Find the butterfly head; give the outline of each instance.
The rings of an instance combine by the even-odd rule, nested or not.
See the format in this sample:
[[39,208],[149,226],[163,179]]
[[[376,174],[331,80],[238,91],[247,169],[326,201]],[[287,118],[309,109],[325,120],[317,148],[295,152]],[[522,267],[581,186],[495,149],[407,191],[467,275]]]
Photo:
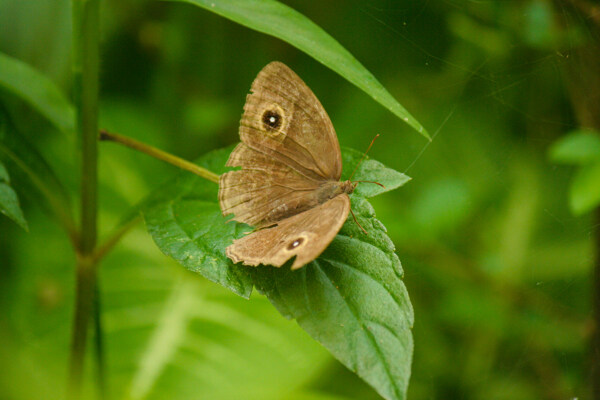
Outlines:
[[355,189],[358,183],[359,182],[353,182],[349,180],[343,182],[341,182],[340,187],[340,188],[343,193],[349,194],[352,193]]

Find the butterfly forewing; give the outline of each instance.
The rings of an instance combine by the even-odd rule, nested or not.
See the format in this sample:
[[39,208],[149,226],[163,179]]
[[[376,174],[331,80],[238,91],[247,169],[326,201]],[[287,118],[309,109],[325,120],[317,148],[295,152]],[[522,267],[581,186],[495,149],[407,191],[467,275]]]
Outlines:
[[240,135],[242,142],[231,154],[227,166],[242,167],[241,170],[228,172],[221,177],[219,199],[223,215],[234,214],[234,220],[259,227],[264,226],[319,205],[314,192],[324,181],[339,180],[341,173],[341,155],[336,135],[330,120],[322,106],[312,92],[297,75],[282,63],[272,62],[260,71],[251,88],[252,93],[248,95],[240,125]]
[[335,131],[327,114],[315,95],[297,75],[282,63],[274,62],[263,68],[254,81],[251,88],[252,94],[248,95],[240,125],[240,135],[242,142],[252,148],[269,156],[314,179],[331,180],[339,180],[342,168],[340,148]]

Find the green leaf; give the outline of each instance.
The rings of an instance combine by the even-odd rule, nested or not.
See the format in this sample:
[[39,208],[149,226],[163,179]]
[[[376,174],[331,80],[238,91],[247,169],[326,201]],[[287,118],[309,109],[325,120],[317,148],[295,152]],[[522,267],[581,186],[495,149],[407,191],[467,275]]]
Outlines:
[[25,63],[21,61],[0,53],[0,86],[19,97],[30,105],[51,122],[55,127],[64,132],[74,132],[74,120],[75,116],[73,107],[56,85],[46,77]]
[[[350,218],[329,247],[317,260],[295,272],[289,271],[289,265],[281,268],[266,267],[254,268],[233,264],[225,255],[225,249],[234,239],[242,236],[247,229],[246,225],[227,221],[221,214],[217,200],[217,185],[184,171],[172,182],[147,201],[143,211],[148,229],[161,250],[188,268],[244,297],[249,297],[254,282],[282,314],[296,319],[302,328],[323,345],[337,358],[371,385],[384,397],[390,399],[404,399],[407,387],[412,355],[412,338],[410,330],[413,322],[412,308],[402,279],[402,268],[383,226],[375,217],[371,206],[358,189],[352,196],[352,207],[360,223],[370,234],[366,236]],[[387,188],[369,189],[368,184],[364,184],[365,196],[402,185],[409,179],[373,160],[365,160],[354,177],[358,180],[374,180],[384,182]],[[207,154],[198,160],[198,164],[217,173],[225,172],[224,166],[232,147]],[[344,175],[349,175],[361,157],[359,152],[344,149]]]
[[571,184],[570,191],[570,206],[573,213],[579,215],[592,210],[600,204],[600,160],[599,160],[593,164],[582,166],[577,172]]
[[[218,185],[185,171],[171,184],[160,189],[156,197],[147,199],[142,209],[149,232],[162,251],[176,260],[189,270],[199,273],[211,281],[218,283],[245,298],[249,298],[252,290],[252,283],[248,269],[235,265],[225,256],[225,248],[231,243],[231,238],[241,236],[244,225],[233,223],[226,223],[226,218],[222,216],[217,199]],[[221,173],[225,172],[224,166],[232,147],[209,153],[197,160],[198,164],[214,172]]]
[[[356,188],[354,193],[363,197],[369,198],[384,193],[402,186],[412,179],[402,173],[387,167],[375,160],[365,157],[364,161],[358,167],[352,180],[371,181],[369,182],[360,183]],[[353,172],[363,155],[361,152],[348,148],[342,148],[343,171],[342,176],[342,180],[350,179]],[[384,187],[371,183],[370,182],[376,182],[384,185]]]
[[374,216],[373,209],[367,201],[358,196],[352,196],[352,207],[361,225],[370,233],[367,237],[350,218],[327,250],[316,260],[297,271],[290,271],[289,265],[278,269],[268,266],[261,266],[252,272],[258,290],[265,294],[283,315],[296,319],[299,325],[324,346],[342,363],[371,385],[386,399],[405,399],[412,361],[413,344],[411,330],[413,322],[413,310],[405,287],[401,279],[403,272],[392,242],[386,234],[385,228]]
[[600,160],[600,135],[592,131],[581,130],[577,130],[566,135],[555,142],[550,149],[549,154],[552,161],[559,163],[580,165],[592,162],[595,160]]
[[10,185],[10,181],[8,173],[2,163],[0,161],[0,212],[15,222],[25,230],[28,231],[28,226],[20,207],[18,198],[16,193]]
[[424,128],[382,85],[359,61],[338,42],[317,25],[303,15],[288,6],[273,0],[171,0],[194,4],[252,29],[278,38],[290,44],[311,56],[343,77],[365,92],[428,139],[431,137]]
[[74,222],[72,218],[69,197],[65,189],[43,157],[36,150],[17,130],[5,110],[0,107],[0,158],[10,170],[13,175],[13,186],[17,184],[22,187],[24,194],[30,197],[35,201],[48,213],[56,218],[69,234],[73,235],[75,230]]

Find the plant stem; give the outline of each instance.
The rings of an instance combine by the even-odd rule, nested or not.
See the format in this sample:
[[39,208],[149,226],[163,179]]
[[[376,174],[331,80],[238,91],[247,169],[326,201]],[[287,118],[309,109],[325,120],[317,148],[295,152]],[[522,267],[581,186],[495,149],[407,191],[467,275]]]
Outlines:
[[126,223],[116,229],[106,240],[96,247],[93,256],[95,262],[99,262],[119,241],[119,240],[142,219],[139,215],[134,217]]
[[212,172],[193,163],[173,155],[151,146],[140,142],[128,137],[105,131],[100,131],[100,140],[116,142],[136,150],[140,151],[160,160],[171,164],[177,167],[191,172],[213,182],[218,183],[219,181],[219,175]]
[[89,321],[89,317],[93,311],[94,305],[94,297],[96,281],[96,273],[94,264],[90,258],[80,258],[77,263],[76,278],[76,296],[75,313],[73,323],[69,377],[69,390],[68,395],[70,399],[79,399],[81,396],[81,392],[83,377],[83,368]]
[[74,67],[76,98],[76,103],[78,111],[78,128],[81,140],[82,153],[81,200],[81,236],[80,251],[84,254],[89,254],[94,248],[96,241],[97,185],[97,144],[96,135],[98,124],[98,85],[99,51],[98,46],[99,26],[99,0],[74,0],[74,14],[79,14],[79,26],[75,26],[73,34],[80,37],[74,40],[78,49],[74,49],[79,57],[74,56]]
[[98,279],[95,280],[96,284],[94,288],[94,305],[93,303],[94,311],[94,346],[96,361],[96,375],[98,390],[98,397],[101,399],[107,399],[107,392],[105,374],[105,366],[104,345],[102,325],[102,321],[101,317],[102,313],[99,290]]
[[74,86],[73,90],[77,117],[77,131],[80,137],[82,153],[81,176],[81,217],[80,240],[78,244],[75,314],[73,324],[70,363],[69,398],[78,399],[81,395],[85,351],[90,318],[94,310],[94,303],[100,299],[94,299],[96,291],[96,260],[91,256],[96,245],[97,225],[97,144],[96,137],[98,122],[99,21],[99,0],[72,0],[72,47]]

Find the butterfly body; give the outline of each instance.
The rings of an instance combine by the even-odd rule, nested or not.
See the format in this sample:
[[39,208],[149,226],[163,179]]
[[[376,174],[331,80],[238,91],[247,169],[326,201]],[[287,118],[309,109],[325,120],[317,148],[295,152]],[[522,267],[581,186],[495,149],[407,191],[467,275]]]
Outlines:
[[242,168],[222,174],[219,185],[219,202],[224,215],[234,214],[233,220],[254,226],[256,230],[236,241],[226,249],[227,256],[235,262],[242,262],[247,265],[270,264],[278,267],[294,256],[293,270],[315,259],[333,239],[345,221],[350,210],[349,194],[354,190],[356,184],[349,181],[340,181],[342,165],[338,140],[330,120],[317,98],[301,79],[283,63],[274,62],[267,65],[258,75],[247,98],[240,126],[241,142],[230,155],[227,166]]
[[258,227],[264,227],[281,220],[308,210],[320,205],[337,196],[343,194],[348,194],[352,193],[356,185],[350,181],[324,181],[318,188],[314,190],[306,191],[305,195],[302,202],[289,204],[282,199],[273,200],[273,208],[266,217],[265,219],[257,224]]

